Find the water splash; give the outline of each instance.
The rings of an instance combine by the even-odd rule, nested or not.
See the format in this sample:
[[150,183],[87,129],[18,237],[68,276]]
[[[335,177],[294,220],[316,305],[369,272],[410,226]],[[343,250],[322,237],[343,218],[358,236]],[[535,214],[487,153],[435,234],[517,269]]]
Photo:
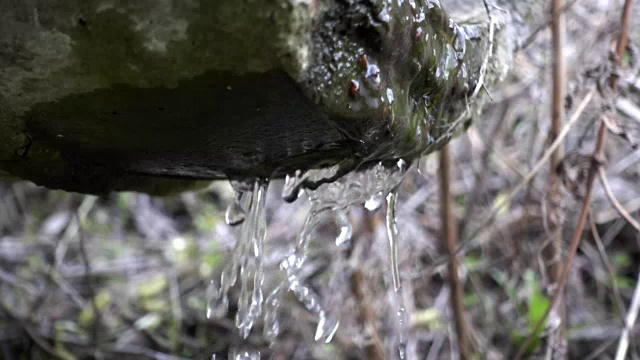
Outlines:
[[[208,298],[207,305],[207,317],[209,318],[225,316],[228,310],[229,301],[228,296],[229,289],[236,284],[239,272],[241,289],[238,304],[235,323],[244,339],[248,336],[255,322],[262,313],[263,297],[263,292],[262,288],[264,280],[263,259],[264,239],[266,235],[266,224],[265,201],[268,184],[266,180],[257,179],[254,183],[252,191],[246,191],[246,187],[234,186],[238,194],[236,197],[237,205],[247,217],[242,223],[241,231],[230,261],[222,271],[219,288],[213,280],[209,286],[207,293]],[[245,196],[250,196],[246,210],[242,208],[241,199]],[[241,212],[236,210],[236,214]]]
[[395,210],[397,195],[395,191],[388,193],[386,200],[387,204],[386,223],[386,228],[389,246],[389,258],[391,269],[392,281],[398,307],[396,313],[398,324],[399,333],[398,352],[401,360],[406,358],[406,346],[408,335],[408,329],[406,315],[402,293],[402,284],[400,276],[398,258],[398,242],[399,238],[398,234]]
[[281,288],[285,288],[290,291],[295,295],[299,302],[303,304],[308,311],[317,315],[319,320],[316,330],[315,336],[315,340],[329,343],[334,336],[339,326],[339,320],[330,315],[324,308],[321,303],[321,299],[316,292],[307,285],[306,280],[302,277],[301,272],[307,258],[307,247],[312,238],[313,231],[320,222],[322,210],[316,210],[317,208],[312,206],[297,240],[295,252],[284,259],[280,264],[280,269],[286,274],[286,284],[281,284],[273,293],[279,293]]
[[[263,293],[264,271],[262,262],[266,229],[265,202],[267,182],[256,180],[251,187],[244,183],[233,184],[236,191],[234,202],[227,211],[227,224],[242,224],[239,237],[229,262],[222,272],[219,284],[212,280],[207,290],[208,303],[207,318],[226,316],[229,305],[228,291],[240,280],[240,292],[235,322],[241,334],[245,339],[261,315],[263,316],[263,335],[269,342],[275,342],[280,330],[279,312],[284,292],[290,291],[307,310],[317,316],[318,322],[314,338],[319,342],[329,343],[334,338],[341,321],[324,307],[322,299],[310,286],[302,270],[308,259],[308,245],[314,238],[315,232],[325,214],[334,212],[340,232],[336,239],[336,245],[340,246],[350,241],[353,231],[346,212],[350,205],[365,205],[372,210],[381,207],[386,194],[392,194],[387,197],[388,210],[388,228],[391,248],[397,254],[395,219],[395,193],[391,193],[401,181],[408,167],[404,159],[393,163],[378,163],[345,175],[341,174],[342,168],[338,165],[323,169],[310,170],[305,172],[299,171],[287,177],[282,196],[287,200],[296,199],[302,190],[308,195],[311,207],[296,241],[295,250],[280,263],[280,268],[286,278],[270,292],[265,300]],[[232,359],[259,359],[260,353],[242,351],[234,353]],[[393,255],[392,266],[394,270],[394,288],[398,293],[400,284],[397,266],[397,255]],[[404,309],[401,305],[398,316],[402,328],[406,328]],[[401,334],[401,344],[406,343],[406,336]]]
[[279,285],[270,293],[265,302],[263,332],[264,337],[270,342],[274,342],[279,334],[280,330],[280,326],[279,311],[281,300],[280,300],[282,289]]
[[253,351],[243,350],[233,349],[229,354],[228,359],[231,360],[260,360],[261,358],[261,353],[258,351]]
[[381,206],[384,201],[384,196],[397,186],[401,181],[408,168],[406,161],[401,159],[393,163],[386,163],[380,162],[356,172],[349,173],[330,183],[323,184],[316,189],[306,190],[312,205],[316,210],[326,209],[336,211],[347,208],[352,205],[364,205],[369,201],[370,207]]
[[293,202],[301,195],[304,189],[310,190],[314,190],[323,184],[334,181],[352,169],[347,165],[341,163],[328,167],[316,169],[312,169],[305,171],[298,170],[292,175],[286,175],[285,184],[282,194],[283,199],[288,202]]
[[302,189],[299,188],[304,180],[304,175],[301,170],[297,170],[293,175],[289,174],[286,175],[285,182],[282,192],[282,198],[288,202],[292,202],[296,200],[301,195]]

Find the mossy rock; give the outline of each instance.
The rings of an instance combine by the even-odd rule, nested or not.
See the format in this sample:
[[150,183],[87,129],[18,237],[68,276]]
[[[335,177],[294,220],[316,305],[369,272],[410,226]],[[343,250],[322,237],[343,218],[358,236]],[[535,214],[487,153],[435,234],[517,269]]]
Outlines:
[[[306,169],[343,162],[354,167],[364,163],[402,157],[413,158],[437,148],[468,122],[467,105],[477,86],[490,44],[487,23],[456,25],[434,0],[397,2],[389,0],[359,1],[317,0],[196,0],[180,2],[143,0],[50,0],[42,4],[27,0],[0,0],[0,170],[48,187],[90,193],[131,190],[165,193],[202,184],[202,180],[236,177],[278,177],[298,169]],[[484,82],[493,83],[505,72],[507,60],[491,55],[491,68]]]

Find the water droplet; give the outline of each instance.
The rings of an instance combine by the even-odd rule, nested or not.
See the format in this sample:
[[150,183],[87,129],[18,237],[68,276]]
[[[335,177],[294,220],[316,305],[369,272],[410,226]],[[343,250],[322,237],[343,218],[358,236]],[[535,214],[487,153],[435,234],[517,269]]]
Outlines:
[[390,105],[394,103],[395,98],[393,90],[391,88],[387,88],[386,93],[388,104],[390,104]]
[[330,317],[323,311],[321,311],[319,315],[319,322],[316,329],[315,338],[314,336],[315,341],[320,341],[326,343],[330,343],[332,340],[339,326],[339,320]]
[[398,351],[400,359],[406,359],[406,350],[408,338],[408,328],[406,312],[405,308],[401,305],[397,313],[399,332],[398,347]]
[[379,87],[381,83],[380,72],[380,68],[375,64],[368,64],[365,75],[365,77],[370,83],[373,87],[375,89],[379,88]]
[[398,255],[398,243],[399,239],[396,221],[395,209],[397,197],[396,192],[390,192],[387,197],[386,227],[389,245],[389,255],[394,292],[395,292],[398,309],[396,313],[397,317],[399,333],[398,346],[398,352],[401,359],[406,359],[406,346],[408,334],[408,327],[407,323],[403,297],[401,292],[402,286],[399,270]]
[[456,25],[454,27],[455,39],[454,44],[454,48],[456,52],[457,59],[462,61],[464,57],[466,52],[466,38],[465,33],[460,26]]
[[350,241],[353,233],[353,229],[348,217],[347,213],[343,211],[336,212],[336,224],[339,230],[339,233],[335,241],[336,246],[340,246]]
[[378,209],[382,204],[384,200],[384,196],[382,192],[377,192],[371,196],[367,199],[364,205],[365,208],[370,211],[374,211]]
[[389,246],[389,255],[392,273],[393,284],[395,293],[401,291],[401,282],[399,273],[398,254],[397,256],[398,248],[398,233],[395,216],[396,192],[392,192],[387,195],[386,229],[387,233]]
[[245,218],[245,214],[244,210],[241,205],[242,199],[244,192],[238,191],[235,196],[234,200],[230,203],[226,210],[225,215],[225,221],[229,226],[234,226],[238,225],[243,222]]
[[388,11],[386,4],[384,4],[383,8],[379,14],[378,15],[379,20],[385,23],[389,23],[391,19],[391,17]]
[[233,349],[230,353],[228,359],[231,360],[260,360],[261,356],[261,352],[254,350],[243,350]]
[[281,287],[277,286],[272,292],[265,301],[264,326],[263,330],[263,334],[268,341],[274,342],[279,334],[280,330],[279,314],[280,302]]
[[441,6],[439,0],[427,0],[427,5],[428,9],[431,9],[435,7],[437,8],[441,8]]
[[208,319],[219,318],[226,316],[228,309],[228,298],[227,294],[223,294],[219,291],[220,289],[216,282],[212,280],[208,286],[206,291],[207,301],[207,308],[206,315]]
[[[250,197],[247,206],[246,217],[240,230],[240,234],[230,259],[223,270],[221,275],[219,289],[213,281],[207,290],[207,317],[225,316],[228,308],[228,291],[237,282],[239,272],[241,288],[236,316],[236,324],[242,336],[246,338],[255,322],[262,312],[263,298],[262,286],[264,281],[263,258],[263,245],[266,232],[266,224],[265,201],[268,182],[264,180],[256,179],[251,190],[246,190],[246,182],[231,182],[236,191]],[[241,199],[243,195],[237,197],[236,200]]]
[[291,175],[287,174],[285,178],[285,183],[282,192],[282,197],[285,201],[290,202],[296,201],[300,194],[300,187],[304,179],[303,174],[301,170],[296,170],[295,174]]

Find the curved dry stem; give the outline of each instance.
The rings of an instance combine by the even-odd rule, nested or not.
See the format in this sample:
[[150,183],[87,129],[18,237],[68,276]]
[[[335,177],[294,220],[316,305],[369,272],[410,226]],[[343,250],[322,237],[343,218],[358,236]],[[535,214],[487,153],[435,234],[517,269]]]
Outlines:
[[605,172],[604,168],[600,167],[598,171],[599,178],[607,196],[615,208],[618,212],[630,225],[634,227],[636,231],[640,232],[640,223],[634,219],[618,200],[613,192],[610,187],[608,179]]

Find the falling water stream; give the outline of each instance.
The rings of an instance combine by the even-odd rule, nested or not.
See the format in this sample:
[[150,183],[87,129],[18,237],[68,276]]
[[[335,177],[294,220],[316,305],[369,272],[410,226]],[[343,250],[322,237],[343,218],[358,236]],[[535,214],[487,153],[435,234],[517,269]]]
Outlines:
[[392,279],[394,292],[396,296],[397,307],[396,312],[398,320],[399,330],[399,338],[398,351],[400,359],[404,359],[406,356],[407,333],[408,331],[406,315],[402,293],[402,286],[399,268],[398,257],[398,243],[399,237],[397,228],[395,210],[397,193],[395,191],[388,193],[386,199],[387,205],[386,222],[386,229],[389,246],[389,261],[391,268]]
[[[334,243],[339,247],[349,243],[353,233],[346,211],[350,206],[363,206],[371,212],[381,208],[386,201],[386,225],[391,279],[395,296],[395,312],[398,330],[398,356],[404,360],[408,329],[398,262],[398,235],[395,210],[397,189],[409,165],[404,160],[388,161],[371,164],[376,159],[416,158],[435,149],[452,137],[471,112],[471,99],[475,97],[482,81],[472,77],[465,61],[467,50],[477,45],[483,36],[477,25],[457,26],[448,18],[449,27],[442,33],[433,29],[433,19],[447,20],[438,1],[384,0],[379,20],[384,23],[390,21],[389,11],[404,15],[403,24],[414,27],[416,45],[409,55],[417,66],[412,77],[395,88],[383,88],[385,72],[366,54],[357,57],[364,68],[362,86],[356,87],[347,100],[350,109],[357,112],[365,106],[386,120],[364,132],[362,138],[354,138],[366,151],[358,155],[359,166],[346,162],[320,169],[298,170],[286,177],[281,198],[290,203],[306,193],[311,206],[292,252],[281,261],[279,267],[285,278],[271,289],[264,289],[263,251],[266,228],[265,199],[268,182],[263,179],[231,182],[237,194],[225,214],[226,223],[239,229],[239,235],[231,257],[222,272],[219,282],[212,281],[208,289],[208,318],[226,316],[229,306],[229,291],[239,281],[240,290],[235,323],[242,337],[246,339],[256,323],[262,321],[262,336],[273,344],[281,329],[280,308],[285,294],[290,291],[306,309],[318,318],[315,341],[327,343],[332,340],[340,323],[310,285],[304,270],[308,260],[308,246],[314,241],[327,241],[316,236],[321,217],[327,214],[333,215],[339,231]],[[260,352],[236,348],[230,355],[232,359],[260,359]],[[464,100],[448,104],[443,99],[454,98],[462,93],[466,94]],[[344,134],[351,134],[350,128],[344,124]],[[454,39],[451,44],[443,39]],[[426,78],[435,81],[424,83]]]
[[[292,201],[305,192],[310,202],[311,206],[297,239],[294,250],[280,262],[279,267],[285,278],[264,296],[264,242],[266,231],[265,199],[269,181],[261,179],[233,183],[236,194],[225,215],[226,224],[239,228],[239,235],[230,259],[223,270],[219,282],[212,280],[207,290],[207,318],[226,317],[229,306],[229,290],[239,282],[240,292],[237,304],[235,323],[241,336],[246,339],[257,322],[263,322],[262,335],[273,344],[280,331],[280,307],[283,295],[289,290],[309,312],[316,315],[318,322],[314,337],[317,342],[330,343],[339,327],[339,319],[323,306],[322,299],[309,285],[303,273],[304,266],[308,259],[308,245],[313,241],[327,241],[314,238],[324,214],[333,214],[339,231],[335,241],[336,246],[341,246],[350,241],[353,232],[346,210],[353,205],[363,206],[370,211],[380,208],[386,199],[387,206],[386,223],[389,245],[390,272],[394,291],[397,299],[397,318],[399,329],[399,355],[403,360],[406,340],[406,319],[401,293],[401,285],[398,261],[398,235],[395,216],[396,195],[395,190],[406,172],[408,165],[403,159],[393,164],[379,163],[361,171],[349,173],[331,182],[325,182],[329,178],[333,178],[340,170],[336,167],[299,172],[286,178],[282,198]],[[228,356],[233,359],[260,359],[260,353],[254,350],[233,349]]]

